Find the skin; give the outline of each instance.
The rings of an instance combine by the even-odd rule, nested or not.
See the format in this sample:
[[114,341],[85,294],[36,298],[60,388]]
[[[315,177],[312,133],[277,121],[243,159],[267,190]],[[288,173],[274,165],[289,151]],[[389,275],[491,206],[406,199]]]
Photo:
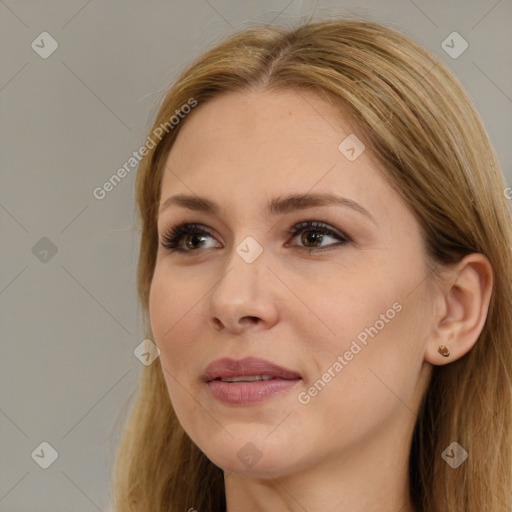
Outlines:
[[[219,216],[172,205],[159,212],[158,225],[160,239],[174,223],[195,222],[212,232],[185,253],[171,252],[160,245],[150,292],[150,319],[172,405],[187,434],[211,460],[225,472],[227,512],[248,511],[413,511],[408,494],[407,468],[410,442],[421,398],[429,383],[433,365],[451,363],[472,349],[485,322],[493,275],[488,261],[481,255],[471,255],[445,271],[440,285],[431,284],[419,225],[409,208],[383,178],[383,171],[367,149],[354,161],[349,161],[337,148],[347,136],[358,132],[323,99],[311,93],[255,91],[225,94],[197,107],[186,119],[168,158],[161,189],[161,205],[172,195],[182,193],[207,197],[221,206]],[[220,357],[240,358],[258,356],[300,373],[301,379],[291,391],[248,406],[226,405],[214,399],[201,377],[207,365]],[[265,207],[271,197],[310,192],[328,192],[354,200],[368,210],[375,221],[348,207],[319,206],[277,215],[268,214]],[[397,302],[402,308],[305,406],[298,400],[352,344],[364,329],[374,325]],[[308,230],[289,236],[289,228],[304,220],[320,221],[352,239],[344,245],[328,234],[320,242],[308,244]],[[256,260],[248,264],[235,250],[250,235],[264,250]],[[237,454],[246,445],[261,458],[249,467]],[[436,352],[439,344],[447,344],[452,354],[448,359]]]

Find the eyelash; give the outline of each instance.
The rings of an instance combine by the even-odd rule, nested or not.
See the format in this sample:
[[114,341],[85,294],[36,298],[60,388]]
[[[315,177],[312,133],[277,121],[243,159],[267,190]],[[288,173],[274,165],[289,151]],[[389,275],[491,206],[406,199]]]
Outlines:
[[[180,247],[180,241],[182,236],[191,234],[204,235],[212,237],[212,234],[202,228],[201,225],[190,223],[183,223],[170,228],[162,237],[161,245],[170,252],[178,252],[183,254],[188,253],[198,252],[198,249],[194,250],[184,249]],[[349,237],[334,230],[322,222],[309,220],[298,223],[291,227],[288,234],[293,237],[304,231],[315,231],[324,235],[328,235],[338,239],[342,243],[336,244],[331,244],[326,247],[316,248],[312,248],[297,246],[293,246],[310,252],[320,252],[330,250],[328,247],[344,245],[353,241]]]

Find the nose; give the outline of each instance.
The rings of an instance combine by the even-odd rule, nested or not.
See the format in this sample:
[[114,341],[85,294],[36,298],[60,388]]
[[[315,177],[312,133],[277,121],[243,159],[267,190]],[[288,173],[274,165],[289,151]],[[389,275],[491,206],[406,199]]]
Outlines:
[[226,331],[236,334],[241,334],[246,330],[271,328],[278,320],[277,296],[274,288],[277,284],[274,275],[267,267],[263,253],[253,263],[248,263],[234,251],[225,271],[214,286],[209,296],[209,300],[205,300],[206,308],[205,313],[209,323],[216,331]]

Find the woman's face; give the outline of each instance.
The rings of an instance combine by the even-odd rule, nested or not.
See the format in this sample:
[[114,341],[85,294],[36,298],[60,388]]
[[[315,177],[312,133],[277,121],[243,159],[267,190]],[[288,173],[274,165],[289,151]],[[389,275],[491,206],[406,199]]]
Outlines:
[[[354,130],[335,113],[327,102],[309,92],[257,92],[228,93],[196,108],[185,121],[169,155],[163,177],[158,228],[161,245],[172,227],[184,223],[197,225],[173,240],[179,251],[160,246],[150,292],[150,319],[172,404],[187,434],[215,464],[226,470],[253,476],[286,475],[324,464],[346,461],[364,460],[367,465],[406,454],[421,396],[428,382],[430,367],[424,360],[432,304],[425,282],[427,271],[419,225],[404,203],[384,180],[377,164],[354,136]],[[208,365],[224,357],[233,360],[205,375]],[[220,382],[221,378],[240,377],[239,382]],[[236,362],[252,357],[268,362],[254,361]],[[288,371],[282,374],[267,362]],[[180,194],[190,199],[169,200]],[[273,379],[254,381],[257,375]]]

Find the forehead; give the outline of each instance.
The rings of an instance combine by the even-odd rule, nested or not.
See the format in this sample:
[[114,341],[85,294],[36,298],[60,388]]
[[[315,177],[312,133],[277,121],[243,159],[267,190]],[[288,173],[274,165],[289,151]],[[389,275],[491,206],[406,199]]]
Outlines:
[[[356,159],[348,159],[345,151],[348,144],[357,143],[357,131],[339,111],[325,99],[311,92],[303,91],[269,91],[249,92],[243,91],[219,96],[198,107],[185,119],[167,160],[162,183],[162,204],[168,195],[178,193],[195,193],[201,196],[210,196],[222,204],[233,203],[242,209],[254,201],[260,202],[263,209],[268,198],[293,193],[320,192],[338,193],[362,203],[370,203],[375,216],[390,214],[390,200],[399,201],[398,197],[384,179],[376,161],[365,148]],[[355,151],[360,152],[364,146],[355,145]]]
[[249,149],[253,152],[267,153],[272,149],[275,153],[283,143],[297,150],[301,148],[307,150],[309,146],[322,143],[331,144],[332,140],[325,138],[329,132],[332,136],[336,132],[336,139],[355,131],[349,124],[347,119],[342,119],[338,109],[313,92],[285,90],[275,91],[263,90],[258,92],[244,91],[227,93],[212,99],[195,109],[185,120],[178,137],[175,146],[188,142],[196,144],[207,142],[219,150],[236,152]]

